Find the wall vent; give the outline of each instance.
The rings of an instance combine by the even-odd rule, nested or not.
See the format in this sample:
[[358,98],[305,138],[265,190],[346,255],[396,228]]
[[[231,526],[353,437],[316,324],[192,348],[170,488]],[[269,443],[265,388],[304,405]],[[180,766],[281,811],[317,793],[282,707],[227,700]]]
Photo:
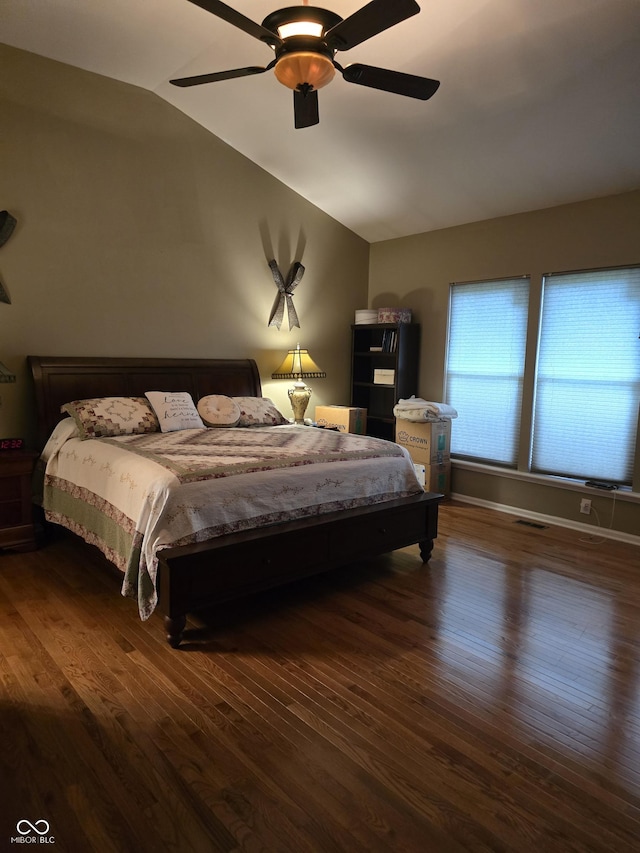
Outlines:
[[514,523],[534,528],[539,529],[548,529],[548,525],[540,523],[522,519],[517,519]]

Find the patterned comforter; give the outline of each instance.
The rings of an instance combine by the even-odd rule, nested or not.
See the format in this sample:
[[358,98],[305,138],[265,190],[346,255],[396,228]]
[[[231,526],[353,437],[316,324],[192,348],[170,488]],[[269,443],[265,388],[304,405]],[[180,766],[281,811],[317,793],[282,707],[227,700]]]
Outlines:
[[141,619],[149,618],[156,605],[157,552],[162,548],[202,541],[232,532],[398,498],[421,492],[408,451],[396,444],[369,437],[294,426],[241,429],[202,429],[80,440],[70,418],[59,423],[41,457],[42,503],[47,520],[63,525],[99,548],[124,574],[122,594],[137,599]]

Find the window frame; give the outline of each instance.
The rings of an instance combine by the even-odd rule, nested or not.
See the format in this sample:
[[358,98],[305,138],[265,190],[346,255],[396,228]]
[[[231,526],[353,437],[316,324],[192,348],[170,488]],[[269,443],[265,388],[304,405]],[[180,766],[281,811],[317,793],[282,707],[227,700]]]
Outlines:
[[[471,284],[513,281],[522,278],[530,278],[527,330],[525,349],[525,362],[520,415],[520,436],[517,463],[513,466],[472,456],[452,453],[452,459],[466,466],[479,467],[497,473],[503,472],[560,484],[585,484],[585,479],[558,474],[536,471],[532,467],[534,419],[539,348],[542,325],[544,282],[556,276],[585,275],[623,271],[640,271],[640,264],[624,264],[573,270],[563,270],[532,275],[507,276],[450,282],[449,289],[447,328],[444,365],[443,399],[449,403],[448,388],[450,332],[452,303],[451,294],[453,287]],[[640,405],[637,429],[632,454],[634,459],[631,484],[619,484],[620,489],[640,493]]]
[[[521,466],[522,433],[524,420],[528,365],[529,322],[532,288],[532,277],[526,273],[495,278],[487,278],[465,281],[450,282],[449,288],[447,329],[445,347],[444,372],[444,381],[443,386],[444,400],[450,403],[449,395],[450,387],[450,373],[449,369],[450,359],[451,326],[452,306],[454,288],[463,288],[468,286],[499,284],[509,282],[526,283],[528,294],[528,305],[526,313],[522,380],[520,398],[520,409],[518,421],[515,426],[515,451],[512,463],[498,460],[490,460],[477,455],[463,454],[451,454],[457,459],[509,470],[519,470]],[[530,420],[526,419],[526,429]]]

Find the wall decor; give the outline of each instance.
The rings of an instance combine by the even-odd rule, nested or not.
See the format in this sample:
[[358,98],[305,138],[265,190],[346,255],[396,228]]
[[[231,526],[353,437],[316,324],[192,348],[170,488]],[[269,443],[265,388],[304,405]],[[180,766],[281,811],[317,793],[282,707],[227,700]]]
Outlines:
[[16,219],[6,210],[0,211],[0,247],[6,243],[11,235],[17,223]]
[[293,263],[285,281],[275,260],[271,259],[268,263],[279,292],[267,326],[274,326],[279,330],[282,324],[286,304],[288,313],[289,329],[296,327],[301,328],[293,302],[293,291],[302,279],[305,269],[301,263],[297,262]]
[[[2,210],[0,213],[0,247],[6,243],[13,232],[16,224],[16,219],[6,210]],[[0,302],[11,304],[11,301],[1,281],[0,284]]]

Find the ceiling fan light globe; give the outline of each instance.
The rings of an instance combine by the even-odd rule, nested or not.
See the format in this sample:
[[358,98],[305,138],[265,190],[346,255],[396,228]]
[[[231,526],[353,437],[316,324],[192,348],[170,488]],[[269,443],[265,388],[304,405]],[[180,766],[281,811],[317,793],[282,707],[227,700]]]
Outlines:
[[[307,35],[315,37],[319,37],[334,27],[343,20],[340,16],[333,12],[315,6],[301,5],[279,9],[269,14],[262,22],[262,26],[276,34],[282,39],[288,38],[292,35]],[[284,28],[290,25],[304,25],[306,30],[289,31],[285,33]],[[319,32],[315,29],[311,30],[306,28],[319,26]]]
[[278,27],[278,34],[282,40],[294,36],[310,36],[320,38],[323,32],[323,24],[311,21],[293,21],[295,22],[286,23]]
[[327,57],[321,54],[310,51],[300,51],[284,54],[277,62],[274,68],[275,75],[279,82],[292,90],[296,90],[306,85],[316,90],[326,86],[335,77],[335,68],[333,62]]

